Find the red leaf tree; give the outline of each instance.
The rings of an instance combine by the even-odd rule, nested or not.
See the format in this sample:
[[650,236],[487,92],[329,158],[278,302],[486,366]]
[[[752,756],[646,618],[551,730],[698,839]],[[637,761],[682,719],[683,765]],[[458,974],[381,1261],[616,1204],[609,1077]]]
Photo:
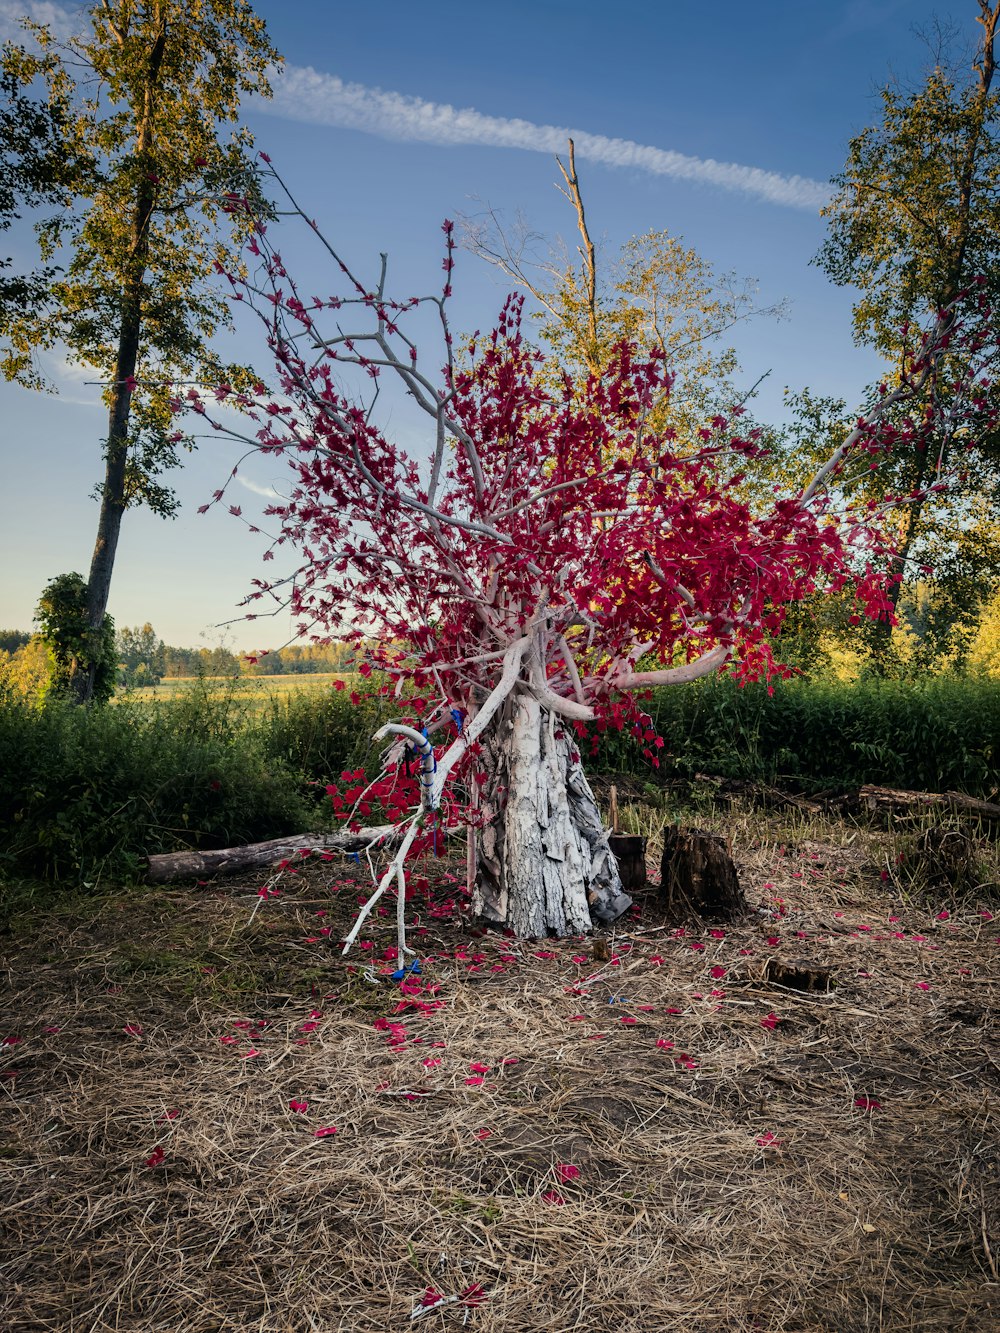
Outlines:
[[[365,665],[386,672],[404,698],[415,690],[414,728],[391,727],[390,766],[408,740],[425,756],[418,801],[378,891],[397,880],[402,914],[403,865],[427,819],[444,806],[469,826],[469,876],[477,912],[525,937],[584,932],[629,906],[581,760],[579,734],[594,719],[632,728],[654,764],[658,743],[635,702],[637,692],[706,675],[730,663],[746,679],[778,673],[769,645],[788,603],[818,591],[854,589],[860,615],[885,615],[888,550],[875,508],[851,504],[851,482],[896,448],[931,444],[943,430],[978,430],[985,397],[975,371],[991,321],[963,329],[943,310],[910,362],[803,490],[754,513],[743,497],[741,471],[761,450],[752,432],[742,437],[726,419],[711,421],[694,449],[651,435],[646,423],[650,406],[671,380],[661,359],[623,343],[602,373],[582,381],[539,374],[542,355],[521,332],[519,299],[509,299],[494,330],[454,351],[447,315],[454,255],[451,223],[446,223],[445,284],[436,295],[396,302],[386,292],[386,257],[374,285],[362,282],[311,224],[342,284],[340,296],[303,298],[261,227],[251,250],[258,267],[250,281],[233,279],[236,298],[255,308],[266,325],[281,393],[241,396],[220,385],[215,400],[233,402],[257,423],[257,435],[227,432],[289,463],[291,494],[269,510],[281,527],[275,542],[300,550],[303,563],[284,584],[258,582],[254,596],[281,596],[305,626],[371,643]],[[406,452],[377,426],[372,401],[386,375],[402,386],[429,423],[425,449]],[[967,371],[944,392],[938,381],[944,351],[961,346]],[[429,366],[413,329],[426,331],[432,315],[438,341]],[[210,417],[211,405],[192,393],[188,405]]]

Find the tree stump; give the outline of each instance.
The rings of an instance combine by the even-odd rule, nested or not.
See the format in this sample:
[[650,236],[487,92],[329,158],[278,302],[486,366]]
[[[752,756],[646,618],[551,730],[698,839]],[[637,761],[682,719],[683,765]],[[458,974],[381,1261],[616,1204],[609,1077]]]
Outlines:
[[693,829],[684,830],[669,824],[665,829],[661,873],[660,897],[670,918],[679,921],[695,916],[714,921],[736,920],[747,914],[748,909],[726,841],[720,836]]
[[629,892],[645,887],[647,880],[645,857],[646,849],[646,840],[641,837],[612,832],[608,837],[609,845],[617,863],[619,873],[624,889]]

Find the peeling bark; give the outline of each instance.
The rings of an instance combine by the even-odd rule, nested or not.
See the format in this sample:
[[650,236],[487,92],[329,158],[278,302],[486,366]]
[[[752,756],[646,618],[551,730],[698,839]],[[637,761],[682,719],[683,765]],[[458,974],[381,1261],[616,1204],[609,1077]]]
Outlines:
[[516,691],[484,738],[482,758],[488,775],[479,838],[473,908],[488,921],[510,927],[519,938],[588,933],[594,921],[611,922],[628,909],[632,900],[624,891],[598,808],[586,779],[574,738],[565,729],[565,723],[545,708],[527,691]]

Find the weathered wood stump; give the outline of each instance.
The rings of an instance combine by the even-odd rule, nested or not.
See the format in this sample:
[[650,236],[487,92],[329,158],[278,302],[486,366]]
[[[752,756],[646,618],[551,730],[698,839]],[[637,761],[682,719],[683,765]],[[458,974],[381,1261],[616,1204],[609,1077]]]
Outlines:
[[665,829],[661,873],[660,897],[670,918],[679,921],[695,916],[709,920],[735,920],[747,914],[748,909],[726,841],[720,836],[693,829],[684,830],[669,824]]
[[646,886],[647,878],[645,857],[646,851],[646,841],[643,837],[614,833],[610,833],[608,839],[610,848],[617,862],[619,873],[624,888],[628,893]]

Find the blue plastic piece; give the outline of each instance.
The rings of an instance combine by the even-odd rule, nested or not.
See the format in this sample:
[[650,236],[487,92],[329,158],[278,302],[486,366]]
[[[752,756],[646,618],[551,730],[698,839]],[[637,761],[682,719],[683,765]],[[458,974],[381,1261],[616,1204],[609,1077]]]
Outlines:
[[402,968],[397,970],[391,974],[391,979],[395,981],[402,981],[408,973],[417,976],[421,975],[421,968],[419,960],[416,959]]

